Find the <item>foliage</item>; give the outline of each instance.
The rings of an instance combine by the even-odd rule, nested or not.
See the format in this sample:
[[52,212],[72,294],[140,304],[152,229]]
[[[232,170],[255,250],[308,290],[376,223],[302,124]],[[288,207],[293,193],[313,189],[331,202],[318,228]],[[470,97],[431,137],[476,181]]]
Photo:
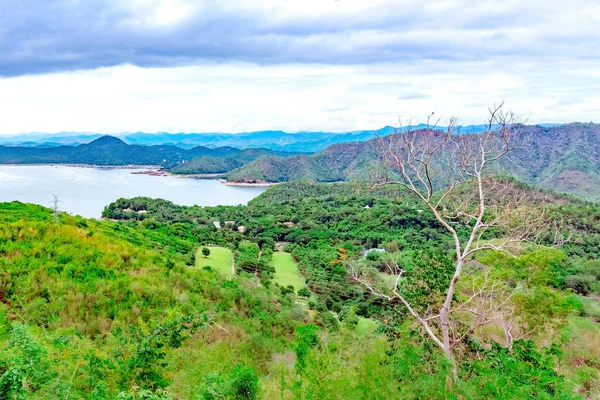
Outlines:
[[[598,394],[597,322],[579,316],[584,307],[571,289],[573,276],[597,278],[596,208],[576,202],[556,206],[551,212],[563,217],[575,240],[559,249],[540,247],[514,249],[516,257],[494,252],[485,252],[468,264],[468,276],[460,282],[455,302],[471,297],[473,285],[496,283],[513,296],[508,299],[518,318],[516,336],[538,327],[527,339],[506,347],[500,323],[472,332],[460,348],[459,381],[446,393],[447,363],[416,331],[412,321],[397,313],[396,305],[383,303],[349,279],[345,264],[354,261],[381,277],[382,286],[390,284],[389,266],[396,262],[405,272],[398,286],[420,308],[439,302],[453,257],[452,243],[429,212],[419,212],[416,200],[399,189],[385,188],[371,190],[359,184],[309,184],[300,182],[273,187],[245,207],[179,207],[167,201],[143,198],[121,199],[105,208],[105,222],[61,214],[57,226],[50,210],[38,206],[9,203],[0,204],[0,379],[5,398],[28,398],[165,399],[230,398],[377,399],[400,398],[570,398],[578,394],[592,398]],[[311,290],[288,282],[277,284],[273,273],[285,260]],[[368,259],[362,255],[364,248],[386,248],[386,253]],[[291,295],[295,290],[311,299],[309,311]],[[231,274],[232,251],[240,275]],[[207,258],[202,256],[204,246],[212,251]],[[465,312],[458,320],[466,322],[471,317]],[[197,267],[188,265],[195,252]],[[215,229],[213,221],[220,221],[223,229]],[[236,230],[240,224],[247,228],[245,234]],[[482,240],[494,240],[496,231]],[[261,281],[244,272],[257,273]],[[275,252],[282,247],[291,254]]]
[[[499,162],[495,172],[507,174],[528,183],[532,183],[542,187],[574,194],[586,199],[595,200],[600,199],[600,153],[597,149],[597,140],[600,128],[597,124],[572,123],[554,127],[530,126],[522,126],[520,133],[525,140],[523,146]],[[373,151],[375,139],[366,142],[335,144],[315,154],[284,159],[279,157],[271,156],[258,159],[226,174],[228,180],[238,182],[281,182],[303,180],[318,182],[350,181],[358,179],[370,181],[375,174],[377,159]],[[576,185],[572,182],[574,176],[577,180]]]
[[258,377],[253,369],[244,367],[241,365],[237,365],[230,375],[225,378],[218,374],[209,374],[205,379],[202,390],[201,399],[206,400],[226,399],[239,400],[252,400],[257,399],[258,391]]

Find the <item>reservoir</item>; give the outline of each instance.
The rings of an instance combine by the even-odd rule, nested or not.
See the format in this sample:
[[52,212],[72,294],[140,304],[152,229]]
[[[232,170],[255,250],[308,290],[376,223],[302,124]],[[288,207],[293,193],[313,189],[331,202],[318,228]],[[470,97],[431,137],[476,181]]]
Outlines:
[[105,206],[122,197],[127,198],[142,196],[167,199],[178,205],[191,205],[208,206],[245,204],[266,190],[264,187],[244,187],[228,186],[216,180],[197,179],[166,176],[154,176],[131,173],[142,171],[137,169],[77,167],[56,165],[12,166],[0,165],[0,202],[18,201],[39,204],[50,208],[53,207],[53,194],[58,195],[60,210],[90,218],[99,218]]

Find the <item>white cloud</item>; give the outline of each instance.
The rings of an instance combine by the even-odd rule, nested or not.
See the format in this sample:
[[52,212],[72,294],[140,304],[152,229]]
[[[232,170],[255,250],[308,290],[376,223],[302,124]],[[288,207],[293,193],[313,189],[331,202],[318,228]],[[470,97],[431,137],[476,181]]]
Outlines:
[[136,131],[242,131],[262,129],[309,130],[342,130],[372,128],[395,123],[399,117],[420,122],[426,113],[435,110],[437,115],[458,115],[464,123],[482,123],[487,106],[502,100],[530,122],[561,122],[596,119],[600,104],[600,74],[598,67],[600,48],[600,4],[593,0],[521,0],[493,1],[444,0],[310,1],[302,0],[234,1],[222,2],[191,0],[18,0],[0,4],[0,77],[1,133],[74,130],[107,132]]
[[[433,61],[429,69],[436,72],[424,72],[420,66],[389,63],[369,66],[288,65],[262,66],[245,63],[211,64],[163,68],[142,68],[129,65],[92,70],[0,79],[0,109],[4,110],[0,133],[5,134],[34,131],[89,131],[111,133],[127,131],[214,132],[235,132],[266,129],[303,130],[332,130],[337,131],[374,128],[397,123],[398,119],[420,122],[428,112],[433,111],[446,118],[456,114],[464,124],[483,123],[487,106],[504,100],[510,108],[531,122],[563,122],[593,119],[600,104],[599,88],[584,77],[577,78],[578,68],[585,71],[592,66],[565,64],[511,64],[509,68],[489,62],[478,64],[466,63],[445,69]],[[412,99],[398,99],[402,93],[408,93]]]

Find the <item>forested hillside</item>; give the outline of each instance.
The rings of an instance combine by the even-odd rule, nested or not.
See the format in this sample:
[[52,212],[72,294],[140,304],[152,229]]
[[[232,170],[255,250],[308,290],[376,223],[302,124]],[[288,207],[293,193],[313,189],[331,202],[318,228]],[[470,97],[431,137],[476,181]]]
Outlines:
[[225,173],[242,166],[252,161],[263,157],[272,156],[276,156],[281,158],[290,157],[298,153],[283,152],[264,149],[245,149],[239,151],[232,155],[227,155],[219,157],[213,156],[206,156],[195,158],[189,161],[180,164],[169,170],[172,174],[216,174]]
[[[419,209],[417,198],[396,187],[383,187],[374,191],[357,184],[313,184],[300,182],[273,187],[246,206],[181,207],[167,201],[143,198],[118,200],[104,210],[105,222],[60,214],[57,224],[48,208],[17,203],[1,203],[0,280],[0,343],[0,386],[6,398],[244,399],[265,398],[304,399],[427,398],[593,398],[599,394],[598,308],[592,297],[599,290],[600,210],[595,206],[548,193],[543,197],[552,204],[549,213],[564,220],[573,240],[559,248],[522,246],[515,260],[498,252],[483,253],[471,264],[471,272],[459,289],[458,300],[473,295],[471,286],[483,278],[517,290],[509,299],[520,321],[511,329],[516,341],[508,348],[500,324],[473,331],[461,346],[458,381],[449,389],[445,384],[449,368],[444,358],[423,341],[414,322],[399,304],[383,302],[351,278],[348,267],[359,265],[374,272],[385,282],[390,266],[398,262],[428,289],[404,286],[412,301],[424,306],[435,298],[448,271],[452,242],[429,211]],[[273,275],[273,252],[291,252],[311,291],[280,285]],[[236,275],[211,268],[199,250],[216,246],[231,250],[235,260]],[[513,183],[514,192],[536,191]],[[370,248],[386,249],[386,253],[365,253]],[[490,231],[488,240],[502,233]]]
[[[508,155],[496,166],[496,172],[515,177],[525,182],[579,196],[586,199],[600,200],[600,125],[574,123],[555,127],[525,126],[520,128],[520,141],[522,145]],[[334,145],[315,155],[294,157],[284,161],[276,157],[260,158],[226,174],[228,180],[236,182],[280,182],[305,179],[321,182],[327,182],[347,180],[359,180],[374,181],[381,166],[377,159],[376,141]]]

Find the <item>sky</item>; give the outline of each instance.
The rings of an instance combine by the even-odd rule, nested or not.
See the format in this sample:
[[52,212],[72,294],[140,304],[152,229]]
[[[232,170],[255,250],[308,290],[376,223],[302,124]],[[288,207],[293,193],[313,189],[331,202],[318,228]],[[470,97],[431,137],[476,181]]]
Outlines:
[[177,0],[1,0],[0,5],[0,134],[71,131],[109,133],[132,132],[239,132],[272,129],[289,131],[345,131],[421,122],[433,111],[443,122],[455,115],[463,125],[484,123],[488,106],[504,101],[506,106],[529,123],[585,121],[600,121],[600,2],[595,0],[510,0],[498,1],[446,0],[414,1],[392,0],[308,0],[225,1]]

